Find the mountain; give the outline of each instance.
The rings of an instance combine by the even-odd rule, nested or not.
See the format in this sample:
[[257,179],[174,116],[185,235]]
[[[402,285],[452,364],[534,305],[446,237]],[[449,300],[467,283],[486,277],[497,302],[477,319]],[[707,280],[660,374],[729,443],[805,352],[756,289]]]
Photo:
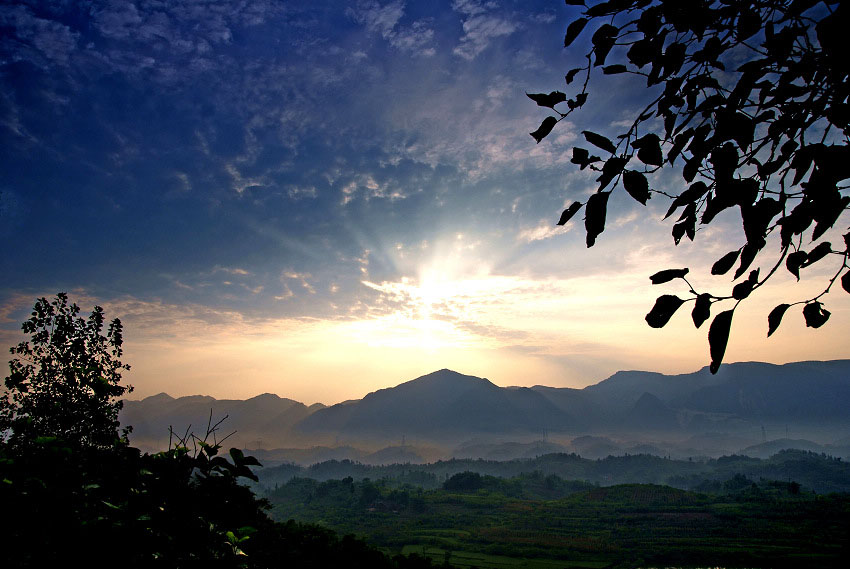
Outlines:
[[309,407],[299,402],[267,393],[245,400],[218,400],[212,397],[199,395],[173,398],[163,393],[140,400],[126,400],[119,416],[121,423],[134,427],[130,437],[133,444],[142,448],[159,450],[168,446],[170,426],[178,436],[184,436],[188,431],[202,438],[208,429],[224,418],[216,433],[217,441],[236,430],[227,443],[245,447],[257,446],[280,445],[291,438],[290,430],[294,424],[308,416],[323,406],[318,404]]
[[[707,367],[689,374],[671,375],[638,371],[621,371],[602,381],[581,390],[537,386],[532,389],[545,396],[562,410],[575,412],[579,422],[589,429],[614,428],[674,427],[670,414],[676,412],[680,426],[692,431],[725,428],[739,429],[748,424],[762,425],[766,422],[778,423],[792,421],[805,424],[826,423],[850,424],[850,360],[800,362],[778,365],[756,362],[724,364],[715,376],[710,373]],[[580,415],[578,409],[587,409]]]
[[295,426],[302,433],[336,432],[351,436],[369,437],[377,439],[399,439],[403,436],[442,439],[471,436],[478,433],[539,433],[548,428],[556,427],[562,429],[576,424],[575,420],[544,396],[528,388],[500,388],[488,380],[443,369],[387,389],[382,389],[367,395],[361,400],[320,409]]
[[[584,456],[659,449],[685,456],[736,451],[764,441],[767,433],[787,432],[790,423],[796,438],[806,438],[843,453],[849,443],[834,443],[850,429],[850,360],[800,362],[778,365],[754,362],[724,364],[715,376],[705,368],[689,374],[667,375],[653,372],[623,371],[583,389],[545,387],[498,387],[489,380],[444,369],[328,408],[320,404],[310,406],[268,393],[246,400],[217,400],[209,396],[171,397],[164,393],[138,401],[125,401],[120,422],[135,426],[130,441],[144,448],[165,448],[170,424],[181,435],[188,429],[203,436],[212,411],[213,422],[227,416],[218,433],[219,439],[234,430],[238,432],[227,443],[251,449],[291,449],[277,459],[303,461],[332,455],[342,445],[352,445],[341,457],[363,460],[379,449],[401,443],[402,447],[383,451],[371,458],[380,462],[393,456],[415,463],[422,454],[404,445],[448,445],[464,456],[533,456],[541,444],[577,451]],[[296,447],[315,447],[315,451],[291,454]],[[510,446],[515,443],[534,447]]]

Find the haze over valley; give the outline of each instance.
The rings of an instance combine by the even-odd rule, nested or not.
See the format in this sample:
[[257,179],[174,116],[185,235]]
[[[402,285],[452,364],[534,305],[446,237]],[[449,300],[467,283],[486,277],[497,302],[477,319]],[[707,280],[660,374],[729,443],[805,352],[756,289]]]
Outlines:
[[268,465],[290,462],[305,465],[332,459],[347,459],[368,464],[422,463],[455,457],[506,460],[563,452],[593,459],[626,454],[649,454],[675,458],[714,457],[735,453],[765,458],[787,447],[850,458],[850,359],[777,365],[754,362],[727,364],[714,376],[706,369],[677,376],[641,371],[623,371],[584,389],[533,387],[499,387],[488,380],[443,369],[363,397],[331,405],[309,405],[268,393],[245,400],[218,400],[205,395],[173,398],[164,393],[136,401],[126,400],[121,416],[122,423],[134,426],[131,441],[142,448],[159,449],[168,446],[170,425],[181,436],[188,429],[202,435],[212,414],[213,424],[226,416],[217,436],[233,433],[226,443],[248,449]]

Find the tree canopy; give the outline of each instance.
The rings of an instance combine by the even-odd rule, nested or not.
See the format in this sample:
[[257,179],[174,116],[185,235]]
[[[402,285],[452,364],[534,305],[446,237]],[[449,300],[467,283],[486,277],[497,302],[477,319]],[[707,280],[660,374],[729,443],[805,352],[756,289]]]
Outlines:
[[188,432],[171,440],[168,450],[146,455],[129,445],[127,428],[118,436],[120,397],[131,389],[120,384],[122,371],[130,368],[121,362],[123,338],[120,320],[112,320],[104,334],[105,315],[97,306],[88,318],[79,317],[80,308],[60,292],[53,301],[40,298],[22,328],[32,339],[13,348],[6,394],[0,401],[0,498],[5,510],[0,522],[4,567],[18,568],[82,565],[87,567],[240,568],[297,567],[422,568],[432,566],[429,560],[411,555],[390,557],[349,534],[340,538],[327,528],[294,522],[274,523],[267,515],[268,502],[257,498],[241,479],[258,480],[252,469],[261,466],[256,459],[233,447],[225,456],[216,433],[222,421],[212,424],[212,414],[203,438]]
[[[664,219],[673,218],[672,237],[676,246],[685,237],[693,242],[698,232],[728,208],[739,214],[745,240],[712,264],[711,275],[724,275],[735,269],[731,291],[701,291],[687,279],[688,268],[665,269],[649,277],[653,285],[681,279],[690,296],[661,295],[645,318],[654,329],[663,327],[683,304],[693,302],[692,319],[697,329],[710,319],[719,302],[728,307],[713,317],[708,332],[712,373],[716,372],[724,357],[734,313],[739,304],[766,283],[782,266],[799,280],[800,271],[827,258],[835,267],[818,295],[777,305],[768,315],[767,336],[774,334],[788,308],[801,305],[807,327],[819,328],[831,317],[822,300],[838,279],[845,291],[850,292],[850,232],[840,236],[840,221],[850,206],[847,179],[850,175],[850,111],[848,105],[850,63],[841,48],[850,10],[837,0],[693,0],[614,0],[590,3],[579,0],[566,0],[566,4],[582,8],[566,29],[563,46],[569,47],[583,34],[592,34],[582,64],[566,72],[565,82],[575,95],[558,92],[527,94],[537,105],[554,110],[531,135],[539,143],[564,119],[593,101],[592,80],[601,75],[629,74],[645,80],[649,103],[634,113],[627,130],[614,137],[584,129],[587,146],[572,149],[571,164],[598,172],[596,191],[584,202],[576,201],[565,209],[557,223],[563,226],[584,206],[587,247],[592,247],[604,230],[609,196],[620,188],[643,206],[655,195],[671,201]],[[653,188],[661,169],[673,169],[683,178],[676,190]]]
[[[122,355],[123,329],[119,319],[111,320],[104,335],[105,316],[102,308],[96,305],[88,318],[79,317],[80,309],[75,303],[69,304],[67,294],[59,292],[54,300],[38,299],[29,318],[22,325],[23,332],[30,335],[30,341],[22,342],[9,350],[16,357],[9,362],[10,374],[5,378],[6,394],[0,401],[0,431],[15,444],[24,444],[39,437],[57,437],[70,444],[88,447],[110,448],[120,438],[118,414],[122,406],[121,396],[132,391],[132,386],[121,385],[122,371],[131,369],[119,359]],[[125,440],[130,429],[125,429],[123,435]]]

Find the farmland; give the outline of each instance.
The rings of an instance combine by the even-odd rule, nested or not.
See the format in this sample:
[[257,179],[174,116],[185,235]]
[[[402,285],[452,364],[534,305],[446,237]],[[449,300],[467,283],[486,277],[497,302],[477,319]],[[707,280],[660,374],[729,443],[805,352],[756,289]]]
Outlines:
[[533,473],[507,479],[463,473],[448,479],[441,489],[427,490],[409,485],[394,488],[385,481],[343,479],[322,482],[297,478],[269,493],[275,519],[315,522],[342,533],[360,535],[389,553],[416,553],[460,567],[550,568],[563,567],[592,569],[619,566],[674,566],[782,567],[786,566],[837,567],[848,552],[848,528],[850,524],[850,496],[841,493],[824,496],[802,491],[796,483],[730,479],[725,494],[701,494],[653,484],[629,484],[604,487]]

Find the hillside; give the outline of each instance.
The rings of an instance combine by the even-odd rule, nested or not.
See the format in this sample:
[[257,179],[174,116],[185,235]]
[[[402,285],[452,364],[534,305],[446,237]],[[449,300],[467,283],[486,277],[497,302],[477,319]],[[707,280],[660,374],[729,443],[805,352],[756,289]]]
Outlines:
[[[182,433],[188,428],[203,434],[212,411],[214,421],[227,416],[221,435],[236,431],[230,442],[252,449],[303,448],[320,445],[332,448],[347,445],[361,449],[346,457],[408,456],[414,462],[434,456],[433,449],[424,454],[404,448],[372,454],[389,445],[436,445],[464,453],[458,445],[497,445],[511,442],[527,444],[549,437],[561,448],[579,451],[578,437],[609,436],[585,446],[598,456],[630,450],[670,452],[714,455],[753,446],[779,437],[808,439],[806,449],[816,449],[846,435],[850,424],[850,360],[799,362],[781,365],[752,362],[727,364],[714,376],[706,368],[690,374],[668,375],[652,372],[624,371],[583,389],[545,387],[500,387],[485,379],[445,369],[329,407],[318,404],[310,406],[268,393],[246,400],[217,400],[209,396],[171,397],[163,393],[140,401],[127,401],[121,415],[121,423],[133,425],[133,443],[151,447],[167,445],[169,424]],[[490,447],[479,456],[504,456],[527,451]],[[675,439],[683,444],[658,444]]]

